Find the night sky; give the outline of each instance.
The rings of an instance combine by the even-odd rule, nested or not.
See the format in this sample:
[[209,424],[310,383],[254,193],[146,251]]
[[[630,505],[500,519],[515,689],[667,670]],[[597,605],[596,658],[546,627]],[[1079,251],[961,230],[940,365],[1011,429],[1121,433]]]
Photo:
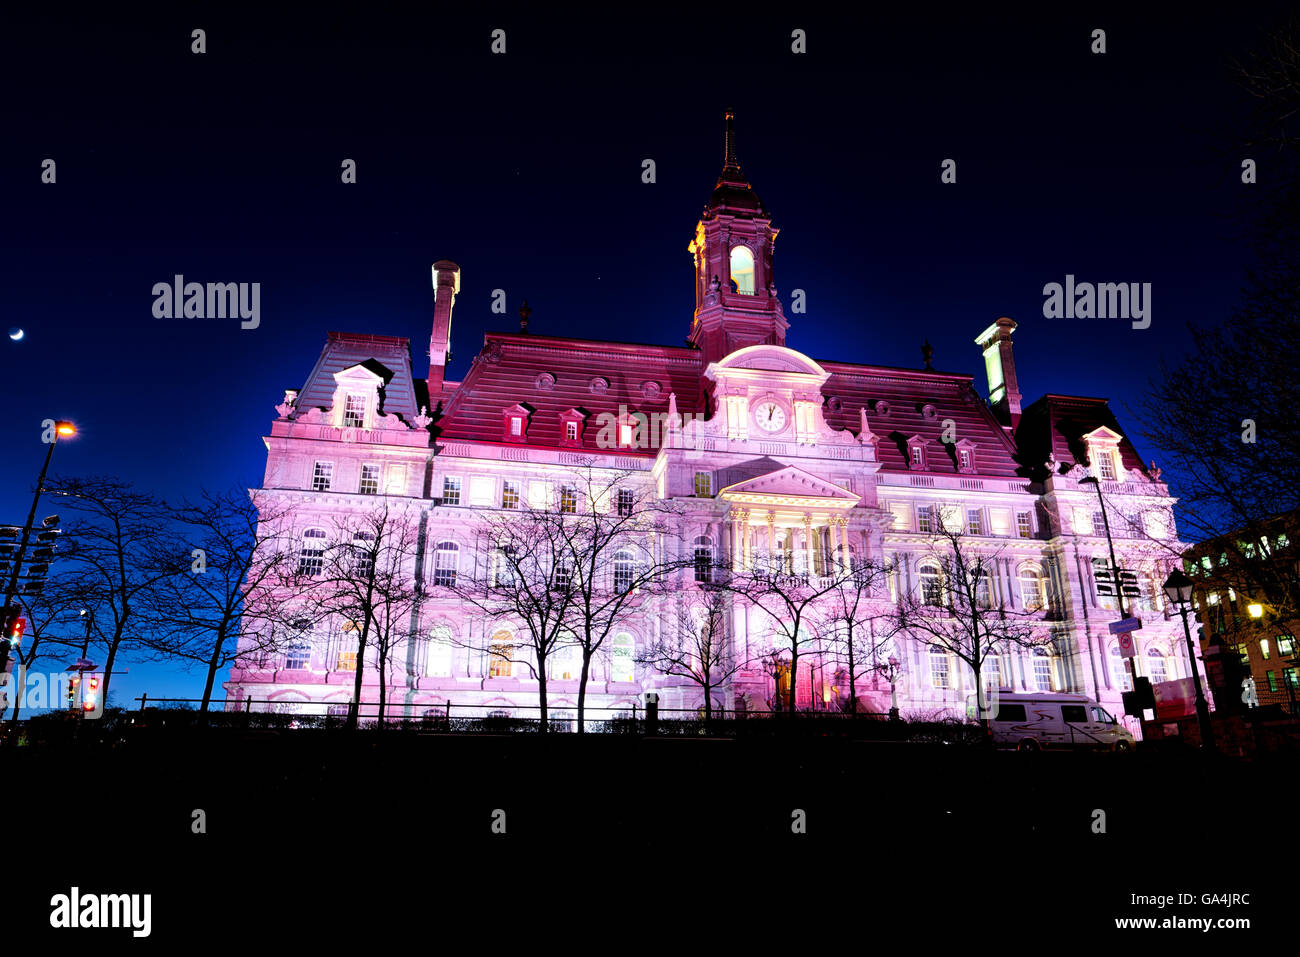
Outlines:
[[[723,109],[735,109],[740,163],[781,230],[774,267],[781,296],[805,289],[810,311],[792,316],[788,345],[811,356],[919,368],[926,336],[939,369],[984,375],[974,336],[1001,314],[1017,319],[1016,365],[1026,405],[1046,391],[1109,397],[1144,458],[1153,458],[1131,413],[1160,360],[1176,361],[1188,342],[1186,323],[1221,324],[1239,297],[1244,265],[1240,132],[1251,104],[1233,82],[1228,58],[1253,47],[1284,12],[1164,15],[1035,13],[1011,19],[948,17],[932,8],[861,18],[718,16],[698,4],[687,18],[636,5],[606,20],[502,11],[452,20],[443,12],[272,15],[100,13],[100,19],[26,11],[0,29],[4,146],[0,153],[0,327],[26,329],[23,342],[3,341],[7,404],[0,522],[21,523],[41,459],[40,420],[66,416],[82,433],[55,453],[56,474],[116,474],[173,499],[207,488],[260,485],[266,433],[284,389],[301,387],[331,329],[411,337],[419,377],[424,375],[432,310],[430,263],[448,257],[462,266],[449,378],[462,378],[487,329],[516,329],[519,301],[532,305],[530,332],[681,345],[689,326],[694,293],[687,242],[722,165]],[[1080,281],[1153,283],[1153,325],[1140,332],[1124,320],[1042,319],[1043,286],[1070,273]],[[235,319],[154,319],[151,288],[180,272],[191,282],[261,282],[261,327],[244,331]],[[134,663],[113,697],[198,694],[199,676]],[[808,54],[790,53],[792,28],[808,30]],[[491,30],[507,30],[507,55],[490,54]],[[508,315],[489,312],[494,288],[507,291]],[[1107,30],[1107,54],[1089,52],[1093,28]],[[357,185],[339,183],[344,158],[357,161]],[[939,183],[944,158],[957,160],[957,184]],[[190,53],[193,28],[207,30],[207,54]],[[39,182],[43,159],[56,159],[57,184]],[[654,185],[640,182],[644,158],[658,167]]]

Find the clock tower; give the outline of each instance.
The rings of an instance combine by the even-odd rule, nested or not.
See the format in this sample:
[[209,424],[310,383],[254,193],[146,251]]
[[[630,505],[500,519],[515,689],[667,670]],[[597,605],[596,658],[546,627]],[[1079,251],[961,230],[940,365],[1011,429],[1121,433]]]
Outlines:
[[765,207],[742,172],[736,155],[733,112],[726,113],[724,166],[687,249],[693,256],[697,304],[688,341],[702,351],[705,366],[743,347],[765,344],[784,346],[788,326],[777,292],[772,265],[774,243],[778,234]]

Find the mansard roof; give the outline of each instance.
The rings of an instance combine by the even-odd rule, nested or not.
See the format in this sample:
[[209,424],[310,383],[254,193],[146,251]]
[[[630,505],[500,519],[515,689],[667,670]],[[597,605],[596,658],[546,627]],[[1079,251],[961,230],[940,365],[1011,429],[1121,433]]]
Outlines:
[[408,424],[419,411],[416,382],[413,378],[409,339],[402,337],[335,332],[330,331],[321,354],[300,393],[296,405],[300,412],[313,408],[331,408],[336,385],[335,374],[359,364],[385,380],[383,413],[400,415]]
[[929,475],[961,472],[952,445],[943,442],[946,419],[954,423],[956,440],[969,440],[974,446],[974,474],[1011,477],[1021,474],[1014,442],[977,393],[970,375],[865,365],[821,360],[818,365],[831,374],[822,389],[826,399],[823,409],[828,426],[860,434],[861,408],[867,408],[867,426],[877,438],[878,454],[884,470],[909,470],[907,443],[915,435],[927,440],[930,450],[924,471]]
[[523,401],[535,410],[529,421],[528,444],[555,447],[561,446],[563,415],[575,409],[585,414],[581,439],[582,447],[595,452],[601,414],[619,415],[620,405],[628,412],[667,413],[670,394],[675,393],[678,413],[685,415],[697,413],[702,362],[698,350],[668,346],[588,340],[521,333],[487,333],[482,350],[448,404],[438,425],[440,438],[496,442],[501,440],[501,408]]
[[1118,445],[1123,468],[1148,474],[1148,468],[1109,407],[1108,400],[1103,398],[1047,394],[1024,409],[1016,434],[1023,461],[1034,470],[1036,478],[1039,472],[1046,474],[1043,464],[1051,453],[1058,462],[1069,465],[1086,463],[1087,459],[1085,436],[1103,427],[1122,437]]

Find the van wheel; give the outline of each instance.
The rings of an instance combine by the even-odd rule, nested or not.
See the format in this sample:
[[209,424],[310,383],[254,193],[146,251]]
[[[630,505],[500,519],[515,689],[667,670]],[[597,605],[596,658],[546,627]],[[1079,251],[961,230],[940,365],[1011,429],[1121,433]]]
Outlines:
[[1021,740],[1017,746],[1017,751],[1037,751],[1041,750],[1041,744],[1035,739],[1027,738]]
[[1131,744],[1126,740],[1121,740],[1116,742],[1114,750],[1117,752],[1127,752],[1131,750]]

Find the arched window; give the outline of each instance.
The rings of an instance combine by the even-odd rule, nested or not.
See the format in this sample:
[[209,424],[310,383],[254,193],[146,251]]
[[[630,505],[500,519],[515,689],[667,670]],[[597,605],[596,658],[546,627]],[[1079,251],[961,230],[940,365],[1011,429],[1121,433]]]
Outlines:
[[311,667],[312,655],[312,645],[304,636],[295,636],[289,643],[289,647],[285,651],[285,669],[291,671],[304,671]]
[[433,579],[434,586],[455,587],[457,578],[459,553],[459,547],[457,543],[449,541],[444,541],[437,544],[435,551],[435,563]]
[[625,592],[633,589],[635,561],[631,552],[625,549],[616,553],[613,562],[613,589],[618,592]]
[[1112,682],[1115,687],[1123,691],[1131,691],[1131,677],[1118,644],[1111,644],[1109,652]]
[[926,562],[919,565],[919,576],[922,602],[927,605],[942,606],[944,602],[944,593],[942,572],[937,563]]
[[375,554],[375,535],[366,531],[356,531],[353,536],[352,545],[353,571],[358,577],[363,579],[368,578],[373,574]]
[[443,626],[437,626],[431,631],[428,647],[426,672],[429,677],[450,677],[452,669],[452,634],[450,628]]
[[514,637],[510,631],[502,629],[493,634],[490,645],[489,678],[508,678],[512,676],[513,662],[515,654]]
[[979,608],[988,609],[993,607],[991,580],[987,569],[977,568],[972,573],[976,604]]
[[328,536],[324,530],[316,528],[310,528],[304,531],[297,570],[299,575],[315,577],[323,573]]
[[574,637],[570,634],[560,636],[550,656],[551,668],[551,677],[558,680],[579,680],[581,668],[581,650]]
[[634,667],[634,659],[635,643],[632,635],[625,633],[620,633],[614,637],[611,647],[611,671],[610,680],[616,682],[631,682],[635,680]]
[[1032,662],[1032,671],[1036,690],[1043,692],[1049,692],[1054,690],[1054,658],[1046,649],[1038,648],[1033,651]]
[[1022,603],[1024,608],[1028,611],[1035,611],[1045,607],[1044,579],[1040,569],[1037,565],[1027,564],[1020,567],[1019,580]]
[[1164,655],[1156,648],[1149,648],[1146,653],[1148,674],[1152,684],[1167,681],[1167,667]]
[[941,689],[947,689],[951,687],[950,680],[950,665],[949,654],[943,649],[936,647],[930,647],[928,654],[929,658],[932,688]]
[[755,279],[754,256],[749,247],[738,245],[732,248],[730,252],[730,275],[735,285],[736,292],[746,295],[753,295],[755,291]]
[[694,539],[693,547],[694,569],[694,581],[701,583],[708,583],[712,582],[713,556],[713,549],[712,540],[706,536],[699,536]]

